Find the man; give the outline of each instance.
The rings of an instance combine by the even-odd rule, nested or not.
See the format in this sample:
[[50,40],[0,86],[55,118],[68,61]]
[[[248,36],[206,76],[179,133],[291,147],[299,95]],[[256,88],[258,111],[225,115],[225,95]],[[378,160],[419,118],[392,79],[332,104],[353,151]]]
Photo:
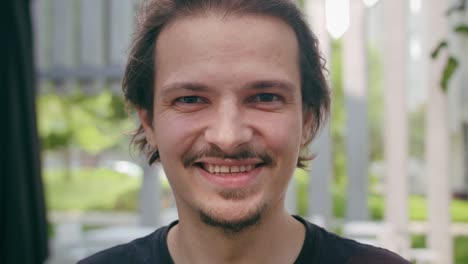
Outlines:
[[409,263],[391,252],[338,237],[296,216],[289,215],[284,206],[285,192],[296,167],[304,167],[310,158],[307,154],[307,145],[313,139],[329,111],[329,92],[323,73],[323,61],[319,54],[317,41],[293,2],[286,0],[154,0],[145,5],[126,71],[123,86],[126,98],[137,110],[141,124],[135,135],[135,143],[148,154],[149,163],[161,162],[173,190],[178,210],[179,220],[143,238],[103,251],[80,263]]

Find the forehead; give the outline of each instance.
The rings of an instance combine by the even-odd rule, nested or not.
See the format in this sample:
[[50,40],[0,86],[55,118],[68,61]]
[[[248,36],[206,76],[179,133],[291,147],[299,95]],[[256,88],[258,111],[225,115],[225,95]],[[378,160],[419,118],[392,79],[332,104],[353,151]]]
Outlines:
[[[220,16],[215,13],[204,13],[194,16],[180,17],[165,27],[158,37],[155,50],[156,86],[182,78],[195,78],[225,77],[226,69],[233,74],[253,73],[259,78],[268,77],[263,75],[276,75],[274,77],[298,79],[299,65],[298,45],[293,29],[279,18],[269,16],[252,14]],[[243,77],[249,78],[248,74]]]

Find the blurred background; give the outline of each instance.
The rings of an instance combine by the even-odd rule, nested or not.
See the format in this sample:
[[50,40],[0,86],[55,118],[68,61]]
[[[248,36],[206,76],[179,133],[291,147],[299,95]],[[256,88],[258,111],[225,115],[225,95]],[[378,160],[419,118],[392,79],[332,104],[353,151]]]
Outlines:
[[[417,263],[468,264],[468,87],[468,9],[466,0],[297,0],[319,40],[322,53],[327,62],[328,76],[332,92],[332,111],[330,120],[311,146],[311,152],[318,154],[308,170],[297,170],[287,193],[287,206],[290,213],[301,215],[339,234],[393,250]],[[36,82],[25,84],[34,95],[30,103],[36,110],[40,165],[25,177],[36,183],[38,196],[23,198],[36,201],[44,200],[37,210],[47,209],[42,219],[47,219],[48,263],[72,263],[99,250],[145,235],[177,218],[174,201],[162,168],[147,166],[144,158],[129,145],[130,134],[137,124],[136,116],[127,112],[121,90],[121,80],[140,2],[136,0],[34,0],[25,2],[23,16],[30,16],[34,68],[32,73]],[[21,196],[15,189],[31,183],[27,180],[14,184],[9,194]],[[31,226],[41,224],[32,220]]]

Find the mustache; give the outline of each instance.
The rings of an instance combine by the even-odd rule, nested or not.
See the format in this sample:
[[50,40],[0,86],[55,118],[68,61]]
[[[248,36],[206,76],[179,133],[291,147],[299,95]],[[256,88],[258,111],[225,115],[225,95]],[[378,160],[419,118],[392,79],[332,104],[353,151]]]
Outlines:
[[239,147],[234,153],[226,153],[220,148],[216,144],[211,144],[203,149],[199,150],[190,150],[185,153],[182,157],[182,162],[184,167],[187,168],[191,166],[196,160],[207,157],[236,160],[240,160],[252,158],[257,158],[261,160],[266,166],[272,166],[276,164],[276,160],[274,159],[274,155],[266,151],[258,151],[247,145]]

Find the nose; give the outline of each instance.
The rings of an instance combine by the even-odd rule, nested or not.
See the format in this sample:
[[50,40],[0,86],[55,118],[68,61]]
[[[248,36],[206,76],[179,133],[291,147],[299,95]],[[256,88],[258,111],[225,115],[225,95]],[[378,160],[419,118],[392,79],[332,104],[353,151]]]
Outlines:
[[209,143],[217,145],[222,150],[227,153],[230,153],[243,144],[248,142],[252,139],[253,133],[251,126],[249,125],[245,115],[242,110],[235,102],[224,102],[218,106],[210,121],[210,123],[205,132],[205,140]]

